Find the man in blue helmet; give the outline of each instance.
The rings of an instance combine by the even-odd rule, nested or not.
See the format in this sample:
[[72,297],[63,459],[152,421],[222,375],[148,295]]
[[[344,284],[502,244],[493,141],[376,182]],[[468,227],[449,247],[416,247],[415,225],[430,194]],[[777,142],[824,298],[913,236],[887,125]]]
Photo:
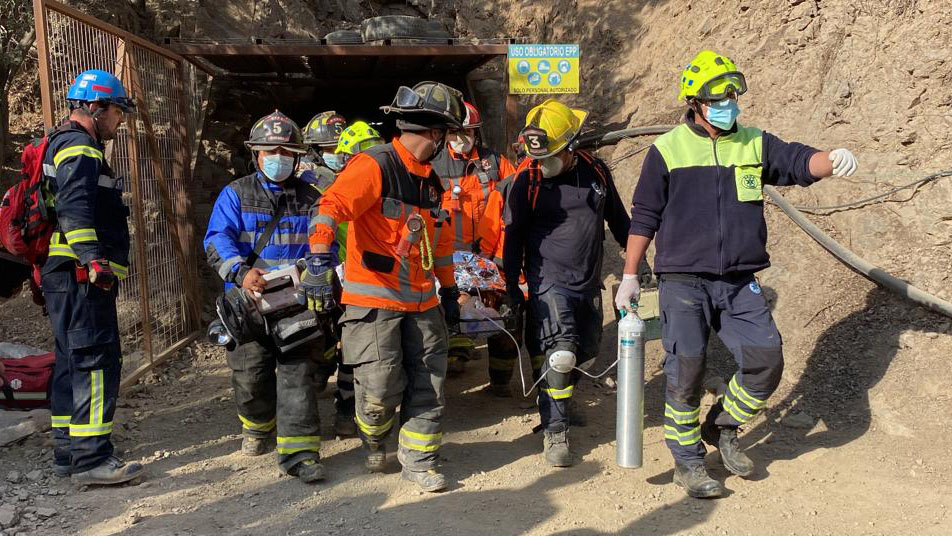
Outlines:
[[54,474],[72,477],[77,483],[106,485],[122,483],[138,477],[144,471],[141,464],[124,462],[115,456],[110,438],[120,381],[121,354],[116,306],[117,282],[128,274],[129,232],[127,223],[128,211],[122,201],[122,179],[116,178],[104,155],[104,142],[113,139],[124,120],[124,115],[135,107],[118,78],[107,72],[89,69],[79,75],[68,90],[67,99],[71,111],[69,119],[49,134],[43,166],[56,215],[56,229],[51,239],[49,256],[42,269],[42,287],[55,338],[56,362],[52,390],[52,423],[54,434]]

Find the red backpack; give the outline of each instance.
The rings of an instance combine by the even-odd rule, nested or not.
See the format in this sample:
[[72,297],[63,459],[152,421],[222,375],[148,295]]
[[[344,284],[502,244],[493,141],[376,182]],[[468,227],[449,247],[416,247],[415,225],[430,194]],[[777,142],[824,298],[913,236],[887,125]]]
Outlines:
[[0,405],[12,409],[27,409],[49,406],[51,386],[55,362],[55,355],[51,353],[32,356],[27,356],[15,359],[11,358],[0,358],[6,370],[3,376],[2,386],[0,386]]
[[21,157],[22,167],[20,180],[6,192],[0,204],[0,246],[12,255],[25,259],[33,268],[31,286],[34,292],[34,302],[43,303],[39,293],[40,277],[40,268],[48,256],[50,239],[55,227],[55,218],[51,204],[46,201],[51,198],[43,168],[43,163],[48,143],[48,136],[34,140],[23,148]]

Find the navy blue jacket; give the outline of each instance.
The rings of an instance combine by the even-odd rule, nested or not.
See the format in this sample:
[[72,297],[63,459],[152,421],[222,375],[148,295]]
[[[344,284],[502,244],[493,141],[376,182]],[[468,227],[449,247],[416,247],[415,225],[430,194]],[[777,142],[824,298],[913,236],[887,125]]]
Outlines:
[[784,142],[775,136],[755,128],[739,126],[713,140],[694,120],[693,112],[688,111],[683,124],[657,139],[646,155],[640,178],[633,196],[630,234],[656,238],[655,273],[703,273],[719,275],[741,272],[756,272],[771,265],[766,249],[767,229],[764,216],[762,188],[764,184],[783,186],[795,185],[808,186],[818,180],[809,172],[809,160],[818,150],[802,144]]
[[532,186],[532,177],[540,174],[537,163],[515,174],[507,200],[508,214],[503,254],[506,281],[518,281],[523,268],[531,293],[539,293],[556,286],[579,292],[602,287],[601,274],[606,221],[617,242],[625,248],[630,221],[607,166],[599,160],[580,153],[575,167],[555,177],[542,179],[537,189]]

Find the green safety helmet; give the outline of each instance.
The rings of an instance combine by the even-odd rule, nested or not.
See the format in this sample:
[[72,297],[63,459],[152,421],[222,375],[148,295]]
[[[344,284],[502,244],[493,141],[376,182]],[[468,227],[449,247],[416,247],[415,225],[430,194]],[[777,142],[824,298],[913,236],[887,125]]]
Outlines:
[[737,68],[731,59],[708,50],[699,53],[684,70],[680,85],[679,100],[691,98],[707,101],[715,101],[734,96],[739,96],[745,93],[748,89],[745,77]]
[[380,145],[385,142],[379,132],[364,121],[357,121],[344,129],[340,135],[335,152],[352,156],[356,155],[373,146]]

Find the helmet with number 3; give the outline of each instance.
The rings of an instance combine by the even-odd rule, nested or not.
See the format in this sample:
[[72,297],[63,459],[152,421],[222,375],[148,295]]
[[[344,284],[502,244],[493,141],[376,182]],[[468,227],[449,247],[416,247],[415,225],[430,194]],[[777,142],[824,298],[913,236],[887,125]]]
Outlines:
[[525,151],[530,159],[542,159],[560,152],[568,147],[579,134],[588,112],[571,108],[553,99],[548,99],[531,109],[527,115],[526,124],[520,136],[524,144]]
[[272,151],[279,146],[293,153],[304,154],[308,153],[308,146],[304,143],[301,131],[295,122],[279,111],[274,112],[258,120],[252,128],[249,138],[244,144],[252,151]]

